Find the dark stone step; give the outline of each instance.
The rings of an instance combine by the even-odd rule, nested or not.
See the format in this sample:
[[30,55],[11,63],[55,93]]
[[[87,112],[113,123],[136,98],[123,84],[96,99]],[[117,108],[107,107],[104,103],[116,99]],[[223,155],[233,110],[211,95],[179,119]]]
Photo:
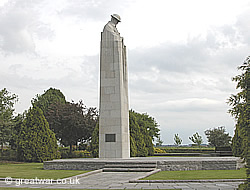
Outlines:
[[119,164],[108,164],[104,166],[106,167],[104,168],[156,168],[157,165],[155,164],[149,164],[151,165],[147,164],[136,164],[138,165],[132,164],[134,165],[128,164],[121,164],[123,165]]
[[115,161],[109,161],[105,163],[108,164],[118,164],[116,165],[124,164],[137,165],[141,164],[146,165],[156,165],[157,163],[157,161],[147,161],[149,160],[143,161],[117,161],[113,160]]
[[155,168],[103,168],[103,170],[102,168],[103,172],[149,172],[155,170]]
[[217,153],[221,156],[233,156],[233,155],[232,151],[219,151],[215,152]]

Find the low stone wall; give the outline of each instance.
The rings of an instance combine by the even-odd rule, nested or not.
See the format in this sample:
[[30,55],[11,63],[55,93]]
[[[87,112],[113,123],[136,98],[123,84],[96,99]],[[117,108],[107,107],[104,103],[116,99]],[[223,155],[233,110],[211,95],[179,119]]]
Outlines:
[[157,164],[157,169],[161,169],[163,171],[173,171],[190,170],[201,170],[202,166],[201,167],[201,162],[195,161],[158,161]]
[[96,170],[104,168],[104,167],[106,164],[106,162],[96,162],[92,161],[88,162],[74,161],[70,161],[70,160],[68,161],[48,161],[44,162],[44,169],[47,170]]
[[198,158],[195,161],[194,158],[177,158],[173,159],[169,158],[155,158],[149,157],[147,158],[143,158],[123,160],[110,160],[88,159],[76,160],[72,159],[58,160],[48,161],[44,162],[44,169],[49,170],[96,170],[105,168],[106,165],[114,164],[115,165],[119,164],[122,165],[128,165],[128,166],[132,165],[134,166],[144,164],[154,164],[157,169],[161,169],[163,171],[169,171],[192,170],[234,170],[240,168],[239,162],[240,163],[238,158],[215,159],[215,158]]
[[191,170],[235,170],[237,165],[236,161],[158,161],[157,164],[157,169],[161,169],[163,171],[172,171]]
[[237,162],[235,161],[231,161],[227,160],[229,161],[202,161],[202,169],[200,170],[236,170]]

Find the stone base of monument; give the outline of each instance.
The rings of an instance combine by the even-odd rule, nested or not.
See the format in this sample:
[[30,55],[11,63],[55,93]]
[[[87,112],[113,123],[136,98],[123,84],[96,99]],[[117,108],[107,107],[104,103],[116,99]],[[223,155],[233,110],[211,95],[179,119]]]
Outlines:
[[135,161],[120,161],[118,162],[111,162],[107,163],[103,169],[103,172],[150,172],[156,169],[157,167],[157,166],[156,162],[146,161],[148,162],[139,161],[141,162]]
[[240,158],[232,157],[147,157],[133,158],[135,157],[128,159],[109,159],[89,158],[67,159],[61,159],[50,161],[44,162],[44,169],[49,170],[96,170],[101,169],[105,172],[148,172],[156,169],[160,169],[163,171],[170,171],[193,170],[234,170],[243,167],[242,162]]

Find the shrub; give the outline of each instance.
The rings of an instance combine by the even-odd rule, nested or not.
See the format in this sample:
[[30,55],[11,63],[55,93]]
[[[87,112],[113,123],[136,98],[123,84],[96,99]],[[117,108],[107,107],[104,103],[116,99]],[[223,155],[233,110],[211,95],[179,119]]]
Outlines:
[[209,153],[214,152],[215,149],[213,148],[207,148],[191,147],[186,147],[188,148],[182,147],[169,147],[165,148],[162,148],[163,151],[164,149],[166,153]]
[[32,107],[34,108],[30,108],[23,122],[18,138],[17,156],[19,161],[36,162],[41,162],[54,159],[55,158],[60,158],[60,155],[58,151],[57,141],[54,132],[49,129],[49,125],[45,118],[41,109],[37,107]]
[[60,152],[61,154],[61,158],[89,158],[91,157],[91,153],[89,151],[85,150],[72,151],[71,154],[69,149],[61,149]]
[[0,160],[12,161],[16,161],[17,159],[17,155],[16,150],[9,149],[5,149],[1,152],[0,153]]
[[154,153],[166,153],[166,151],[159,148],[155,148],[154,146]]

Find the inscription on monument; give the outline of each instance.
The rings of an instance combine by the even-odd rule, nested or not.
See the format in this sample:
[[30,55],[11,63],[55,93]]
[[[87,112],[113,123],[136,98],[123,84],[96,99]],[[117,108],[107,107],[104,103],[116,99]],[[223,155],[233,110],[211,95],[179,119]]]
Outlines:
[[116,142],[116,134],[105,134],[105,142]]

